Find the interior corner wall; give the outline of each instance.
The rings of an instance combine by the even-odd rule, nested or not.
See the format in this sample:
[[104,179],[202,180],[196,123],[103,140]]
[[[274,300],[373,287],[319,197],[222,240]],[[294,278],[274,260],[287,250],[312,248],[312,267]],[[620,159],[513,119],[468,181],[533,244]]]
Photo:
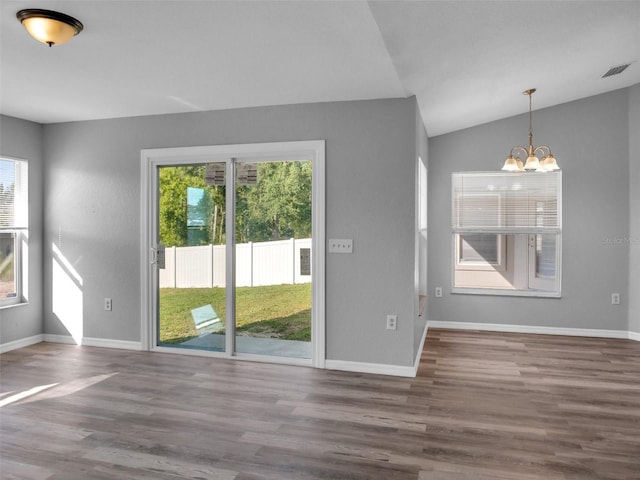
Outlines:
[[429,236],[428,275],[430,292],[437,286],[443,286],[444,297],[433,299],[429,304],[429,320],[458,322],[626,331],[628,327],[627,304],[611,305],[611,292],[627,293],[629,278],[629,244],[624,241],[629,227],[629,160],[628,89],[624,89],[540,110],[534,112],[534,144],[550,144],[563,172],[562,298],[538,298],[460,294],[452,294],[451,173],[461,171],[498,171],[512,146],[527,142],[528,114],[518,116],[431,138],[429,146]]
[[0,309],[0,344],[5,344],[43,334],[43,314],[42,291],[43,280],[42,271],[42,233],[43,211],[42,191],[43,173],[42,142],[42,125],[8,116],[0,115],[0,156],[4,156],[28,161],[29,225],[28,260],[28,303],[21,305]]
[[630,268],[629,275],[628,304],[629,312],[628,329],[636,335],[640,335],[640,290],[640,83],[629,88],[629,165],[630,197],[630,214],[629,243],[630,251],[629,264]]
[[[46,155],[45,188],[45,334],[68,335],[71,327],[51,307],[60,301],[52,290],[52,260],[57,256],[64,258],[66,272],[82,307],[70,318],[79,320],[82,337],[140,342],[140,273],[139,268],[140,196],[140,150],[150,148],[315,140],[326,139],[326,238],[353,238],[353,254],[326,254],[326,358],[331,360],[412,366],[413,325],[414,219],[414,103],[409,99],[376,100],[252,108],[45,125],[44,144]],[[386,331],[386,314],[398,314],[398,331]],[[113,299],[112,312],[102,310],[105,296]]]

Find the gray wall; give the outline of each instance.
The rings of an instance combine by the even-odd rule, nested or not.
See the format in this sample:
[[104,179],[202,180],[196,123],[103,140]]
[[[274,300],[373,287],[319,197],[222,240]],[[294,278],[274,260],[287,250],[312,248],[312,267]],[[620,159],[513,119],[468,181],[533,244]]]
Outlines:
[[[327,164],[326,201],[326,238],[354,238],[354,253],[350,255],[326,255],[326,288],[327,359],[402,365],[411,365],[413,361],[414,313],[413,309],[414,257],[414,240],[415,104],[415,99],[384,100],[270,107],[48,125],[44,127],[44,146],[47,157],[45,181],[45,245],[56,244],[71,267],[82,280],[82,318],[85,337],[134,341],[140,340],[139,232],[140,228],[140,150],[147,148],[326,139]],[[65,335],[69,333],[52,308],[51,281],[52,250],[48,247],[45,251],[45,333]],[[398,314],[398,331],[385,330],[387,313]],[[105,296],[113,298],[113,312],[103,312],[102,301]]]
[[42,191],[42,172],[43,168],[42,151],[42,128],[40,124],[2,115],[0,119],[0,155],[27,160],[29,181],[29,251],[28,255],[29,269],[28,289],[29,293],[28,304],[0,309],[0,345],[36,335],[42,334],[43,323],[42,316],[43,309],[42,298],[42,230],[43,214]]
[[537,326],[618,330],[628,330],[627,302],[617,306],[610,305],[610,293],[617,292],[628,298],[629,266],[629,243],[616,244],[614,239],[627,236],[629,229],[629,141],[628,88],[534,112],[534,144],[550,144],[563,171],[563,226],[562,299],[555,299],[451,294],[451,202],[450,195],[451,173],[457,171],[499,170],[512,145],[527,143],[528,118],[526,114],[432,138],[429,147],[429,290],[442,285],[444,292],[443,298],[433,298],[429,305],[429,320],[456,321]]
[[640,83],[629,89],[629,140],[630,168],[629,172],[630,184],[630,226],[629,230],[630,248],[630,255],[629,262],[630,268],[628,296],[629,320],[628,330],[640,335]]

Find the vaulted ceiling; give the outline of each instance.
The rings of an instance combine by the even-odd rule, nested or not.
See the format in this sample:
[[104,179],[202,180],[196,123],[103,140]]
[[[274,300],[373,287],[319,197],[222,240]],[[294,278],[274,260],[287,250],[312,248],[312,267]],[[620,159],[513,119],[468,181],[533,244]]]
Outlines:
[[[640,0],[626,1],[399,1],[150,1],[84,0],[27,2],[20,0],[3,0],[0,6],[0,113],[43,123],[286,104],[416,96],[429,137],[525,112],[529,105],[521,91],[535,86],[534,108],[545,107],[640,83]],[[32,40],[14,16],[22,8],[47,8],[71,15],[84,23],[84,31],[65,45],[50,47]],[[622,74],[607,78],[600,78],[610,67],[632,63]]]

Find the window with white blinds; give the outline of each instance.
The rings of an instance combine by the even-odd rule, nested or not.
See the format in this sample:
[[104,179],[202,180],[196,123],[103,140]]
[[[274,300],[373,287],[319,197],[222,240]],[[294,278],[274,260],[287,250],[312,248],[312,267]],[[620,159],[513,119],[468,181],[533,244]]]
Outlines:
[[543,173],[465,172],[452,174],[452,197],[453,293],[465,293],[559,297],[561,281],[562,175],[560,171]]
[[454,232],[461,233],[469,232],[508,233],[546,233],[559,232],[561,228],[561,171],[543,173],[527,173],[519,174],[496,172],[476,172],[454,173],[452,177],[452,225]]

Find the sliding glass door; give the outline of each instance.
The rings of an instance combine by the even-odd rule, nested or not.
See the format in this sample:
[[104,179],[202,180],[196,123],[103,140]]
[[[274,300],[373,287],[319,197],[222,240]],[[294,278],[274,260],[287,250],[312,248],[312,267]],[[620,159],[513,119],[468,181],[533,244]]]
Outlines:
[[313,325],[320,312],[314,310],[325,292],[313,288],[316,276],[314,259],[317,242],[314,238],[314,216],[318,201],[314,194],[314,155],[250,155],[243,156],[203,158],[198,156],[171,157],[149,162],[149,232],[151,241],[150,270],[150,313],[153,318],[149,339],[152,349],[188,352],[218,352],[222,354],[289,359],[294,363],[324,357],[324,325]]

